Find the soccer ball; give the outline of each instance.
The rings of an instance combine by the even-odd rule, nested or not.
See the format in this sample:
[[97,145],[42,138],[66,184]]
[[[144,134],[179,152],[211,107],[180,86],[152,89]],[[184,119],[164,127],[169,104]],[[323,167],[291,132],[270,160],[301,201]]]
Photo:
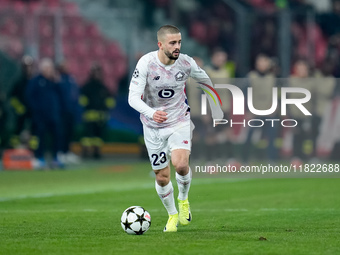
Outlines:
[[151,217],[149,213],[142,207],[138,206],[131,206],[124,211],[121,217],[121,225],[123,229],[126,233],[131,234],[140,235],[146,232],[149,228],[151,224]]

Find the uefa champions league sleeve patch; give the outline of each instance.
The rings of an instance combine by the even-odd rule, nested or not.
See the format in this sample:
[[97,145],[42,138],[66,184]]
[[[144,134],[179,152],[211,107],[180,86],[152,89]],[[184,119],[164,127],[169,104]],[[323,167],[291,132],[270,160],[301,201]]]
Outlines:
[[134,77],[132,78],[138,78],[139,76],[139,70],[136,68],[134,71],[132,76]]

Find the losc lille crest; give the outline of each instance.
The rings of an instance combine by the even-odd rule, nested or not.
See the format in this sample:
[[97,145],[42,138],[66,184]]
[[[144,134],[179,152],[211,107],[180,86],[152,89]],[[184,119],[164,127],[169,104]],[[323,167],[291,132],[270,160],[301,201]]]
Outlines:
[[175,77],[176,81],[182,81],[184,79],[185,73],[181,71],[180,71],[176,73]]

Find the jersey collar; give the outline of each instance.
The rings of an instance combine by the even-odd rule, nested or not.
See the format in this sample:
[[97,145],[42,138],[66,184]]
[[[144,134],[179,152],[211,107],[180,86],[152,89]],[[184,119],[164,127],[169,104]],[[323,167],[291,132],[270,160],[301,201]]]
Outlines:
[[175,65],[177,60],[172,64],[170,65],[166,65],[161,62],[158,56],[158,51],[159,50],[155,51],[156,55],[156,59],[158,64],[168,70],[169,69],[173,66]]

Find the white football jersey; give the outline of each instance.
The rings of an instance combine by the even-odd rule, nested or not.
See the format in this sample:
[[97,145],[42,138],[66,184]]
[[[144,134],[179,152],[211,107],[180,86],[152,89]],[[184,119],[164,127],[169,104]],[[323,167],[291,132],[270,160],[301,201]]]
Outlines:
[[180,54],[178,59],[171,65],[165,65],[161,63],[157,55],[158,51],[153,51],[143,56],[138,62],[130,84],[130,91],[140,93],[145,104],[156,111],[157,109],[166,112],[168,119],[162,123],[158,123],[153,120],[151,116],[147,116],[141,113],[141,120],[143,124],[153,128],[157,128],[170,127],[181,121],[185,121],[190,118],[189,109],[186,98],[185,89],[185,85],[188,78],[191,77],[197,81],[212,85],[208,76],[196,63],[192,58],[185,54]]

